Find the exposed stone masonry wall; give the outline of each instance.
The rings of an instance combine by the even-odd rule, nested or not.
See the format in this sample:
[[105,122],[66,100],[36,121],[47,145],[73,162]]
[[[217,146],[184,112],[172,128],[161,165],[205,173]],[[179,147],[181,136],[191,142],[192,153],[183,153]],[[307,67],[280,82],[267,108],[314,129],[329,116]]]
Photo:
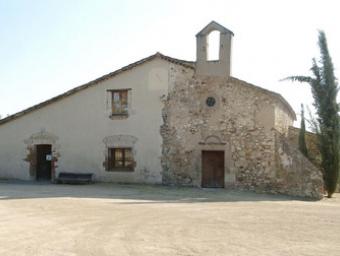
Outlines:
[[[307,132],[306,131],[305,136],[306,144],[309,156],[308,158],[310,159],[312,163],[313,163],[320,168],[321,166],[321,157],[320,152],[317,145],[317,136],[315,133]],[[298,148],[298,140],[300,129],[295,127],[290,126],[289,129],[288,134],[288,138],[291,144]]]
[[274,188],[276,190],[281,193],[297,196],[304,196],[319,199],[323,198],[323,183],[321,171],[302,154],[295,145],[291,144],[287,138],[278,132],[276,135],[276,149],[275,151],[278,165],[277,168],[277,183]]
[[[305,194],[302,188],[290,193],[290,186],[296,183],[288,180],[278,172],[278,162],[281,158],[276,153],[278,149],[276,130],[272,128],[275,124],[275,108],[280,102],[264,90],[252,86],[240,80],[231,77],[224,79],[216,77],[194,77],[193,71],[172,65],[170,75],[170,93],[163,98],[164,107],[163,112],[164,123],[161,128],[161,134],[163,138],[162,158],[163,176],[163,184],[177,184],[195,186],[201,186],[201,150],[224,150],[226,155],[225,168],[225,187],[233,187],[254,190],[314,197],[317,193],[312,185],[313,193],[308,190]],[[213,107],[208,107],[206,103],[207,97],[213,97],[217,100]]]
[[[321,155],[317,145],[318,141],[317,142],[318,139],[316,134],[311,132],[306,132],[305,135],[306,144],[308,152],[308,158],[314,165],[320,169],[321,169]],[[289,127],[288,138],[290,143],[296,147],[298,148],[298,141],[299,133],[300,129],[295,127]],[[340,192],[340,180],[339,178],[338,183],[337,192]]]
[[290,117],[289,119],[289,114],[285,109],[282,103],[278,103],[276,106],[275,111],[275,128],[281,133],[287,135],[289,127],[293,125],[293,121]]

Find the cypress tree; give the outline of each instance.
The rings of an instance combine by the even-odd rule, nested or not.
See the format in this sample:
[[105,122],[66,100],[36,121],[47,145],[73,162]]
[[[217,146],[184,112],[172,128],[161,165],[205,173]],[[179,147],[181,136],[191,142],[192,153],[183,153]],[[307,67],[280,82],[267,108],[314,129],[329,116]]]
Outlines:
[[299,149],[307,158],[308,156],[308,152],[306,144],[305,135],[306,132],[305,127],[304,107],[302,103],[301,106],[301,122],[299,134]]
[[324,32],[320,31],[318,41],[321,57],[318,62],[313,58],[311,70],[313,75],[311,76],[294,76],[285,78],[292,81],[306,82],[310,85],[314,101],[313,105],[316,109],[318,130],[318,144],[322,159],[321,163],[324,173],[324,178],[325,188],[327,192],[327,197],[332,197],[332,194],[335,192],[339,175],[339,139],[340,135],[339,128],[339,106],[336,101],[339,88],[334,73],[334,68],[328,49],[326,37]]

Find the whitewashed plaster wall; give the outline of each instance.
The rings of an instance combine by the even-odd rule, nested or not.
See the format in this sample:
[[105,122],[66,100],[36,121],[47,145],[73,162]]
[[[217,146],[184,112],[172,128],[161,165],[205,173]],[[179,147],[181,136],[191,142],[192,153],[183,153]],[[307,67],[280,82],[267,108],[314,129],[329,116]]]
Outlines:
[[[95,174],[95,180],[101,181],[161,183],[161,166],[160,162],[162,141],[159,130],[162,123],[161,111],[162,107],[161,98],[168,90],[168,79],[169,63],[159,58],[152,60],[93,86],[6,123],[0,125],[0,178],[13,178],[26,180],[33,179],[29,173],[30,164],[27,160],[29,153],[27,142],[32,135],[43,131],[56,137],[55,146],[57,160],[56,175],[60,172],[91,172]],[[136,165],[135,172],[107,172],[103,164],[105,160],[106,146],[103,138],[113,135],[128,135],[137,138],[134,147]],[[115,120],[110,119],[110,105],[107,89],[132,89],[129,93],[129,117],[125,119]]]

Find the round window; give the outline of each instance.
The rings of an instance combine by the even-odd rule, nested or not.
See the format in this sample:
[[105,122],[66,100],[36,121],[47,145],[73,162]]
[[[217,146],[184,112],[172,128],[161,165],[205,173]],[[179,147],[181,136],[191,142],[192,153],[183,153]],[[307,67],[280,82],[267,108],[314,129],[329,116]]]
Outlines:
[[208,97],[206,100],[206,102],[207,106],[212,107],[216,104],[216,99],[213,97]]

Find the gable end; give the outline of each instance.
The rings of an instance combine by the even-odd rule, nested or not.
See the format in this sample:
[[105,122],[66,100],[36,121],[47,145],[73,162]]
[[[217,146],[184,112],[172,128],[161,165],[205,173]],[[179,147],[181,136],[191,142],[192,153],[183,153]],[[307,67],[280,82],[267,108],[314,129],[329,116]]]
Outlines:
[[78,92],[84,90],[88,88],[96,85],[103,81],[107,80],[121,73],[132,69],[140,65],[153,60],[153,59],[158,58],[162,59],[171,63],[179,65],[187,68],[194,69],[194,62],[186,61],[170,57],[157,52],[157,53],[121,68],[115,71],[100,77],[87,83],[72,89],[52,98],[40,103],[21,111],[0,120],[0,125],[4,124],[20,117],[34,111],[42,108],[48,105],[61,100]]

